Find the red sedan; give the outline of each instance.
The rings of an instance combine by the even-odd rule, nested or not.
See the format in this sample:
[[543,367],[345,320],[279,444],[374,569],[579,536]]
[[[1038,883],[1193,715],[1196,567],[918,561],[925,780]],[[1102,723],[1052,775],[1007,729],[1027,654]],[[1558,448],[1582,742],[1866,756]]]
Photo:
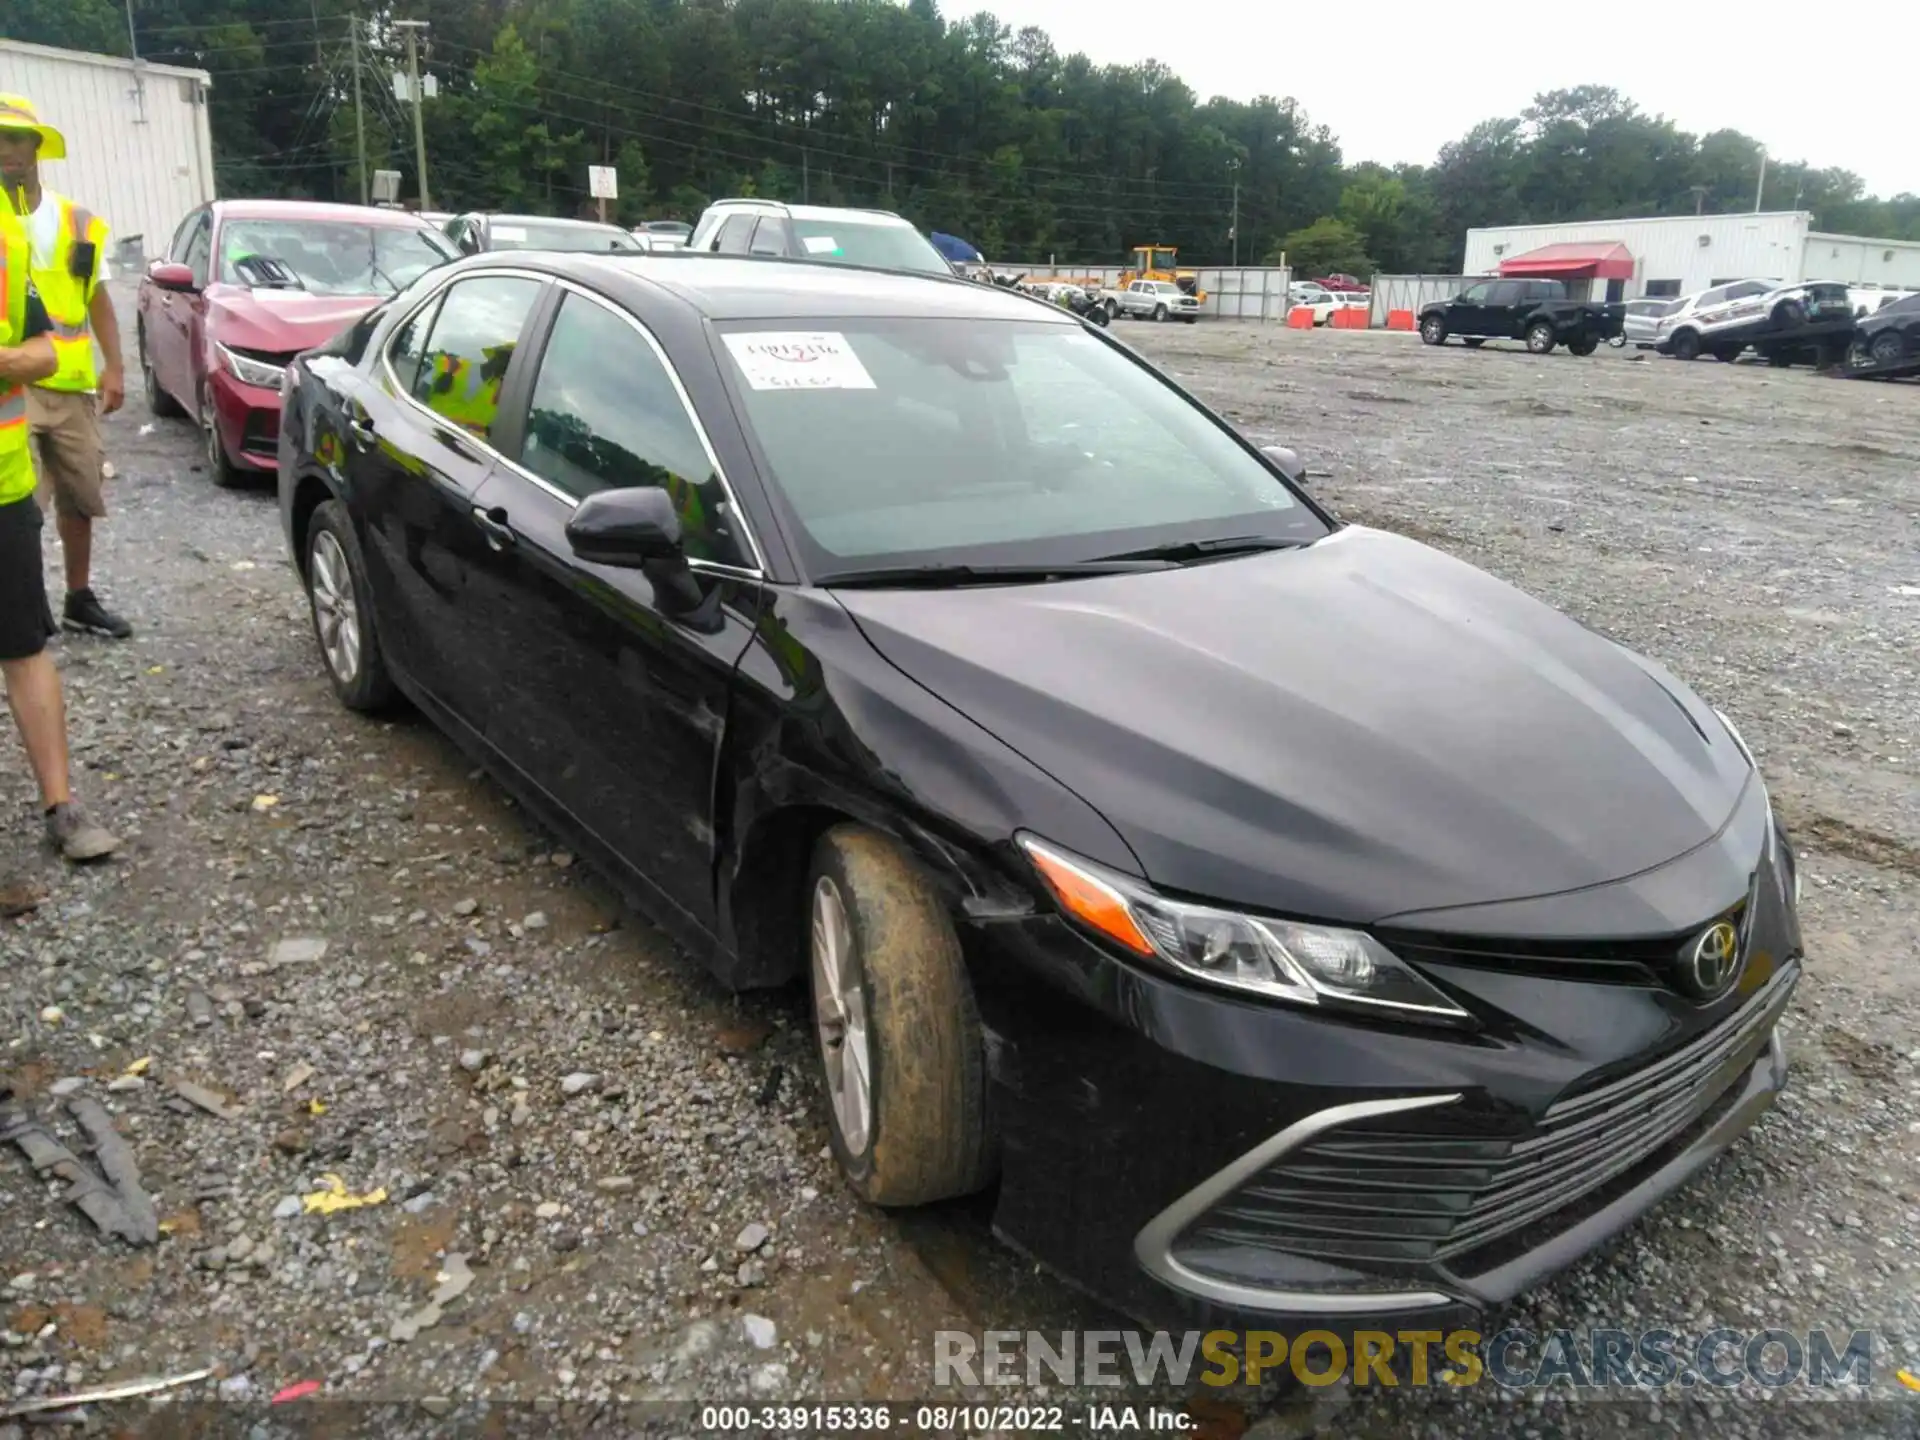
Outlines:
[[194,417],[204,432],[208,466],[217,484],[276,469],[282,374],[292,356],[327,341],[386,297],[457,254],[448,240],[418,218],[400,211],[302,201],[215,201],[191,212],[177,228],[165,257],[150,264],[139,289],[137,328],[139,357],[150,405],[157,415]]

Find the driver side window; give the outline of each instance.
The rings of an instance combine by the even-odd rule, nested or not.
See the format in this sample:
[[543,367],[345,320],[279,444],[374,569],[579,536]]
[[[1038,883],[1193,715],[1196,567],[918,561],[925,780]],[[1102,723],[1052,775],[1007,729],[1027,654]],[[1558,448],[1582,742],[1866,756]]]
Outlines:
[[1486,304],[1493,287],[1491,282],[1483,282],[1469,287],[1456,297],[1459,303],[1472,304]]
[[196,287],[204,287],[210,279],[212,222],[210,216],[204,214],[189,238],[182,261],[192,270]]

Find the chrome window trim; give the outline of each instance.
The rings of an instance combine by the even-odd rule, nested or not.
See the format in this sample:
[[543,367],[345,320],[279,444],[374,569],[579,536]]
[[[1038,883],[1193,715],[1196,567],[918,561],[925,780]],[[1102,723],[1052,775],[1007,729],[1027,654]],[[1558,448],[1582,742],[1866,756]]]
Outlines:
[[1460,1303],[1457,1297],[1431,1290],[1299,1291],[1244,1285],[1201,1274],[1182,1264],[1172,1253],[1180,1234],[1220,1199],[1289,1152],[1323,1132],[1357,1120],[1456,1103],[1463,1098],[1460,1092],[1356,1102],[1317,1111],[1283,1129],[1172,1202],[1137,1233],[1134,1246],[1136,1260],[1151,1276],[1181,1293],[1251,1311],[1299,1312],[1327,1314],[1372,1313],[1380,1309],[1451,1306]]
[[[391,394],[438,423],[446,419],[419,401],[390,368],[391,346],[399,331],[453,285],[465,279],[498,276],[532,279],[577,294],[623,320],[643,338],[660,362],[722,488],[755,565],[746,567],[688,557],[688,567],[702,572],[757,581],[766,580],[766,558],[675,366],[647,327],[622,308],[584,286],[562,276],[515,267],[488,267],[445,278],[394,324],[380,353],[380,366]],[[582,502],[480,438],[468,435],[468,439],[492,458],[572,510]]]

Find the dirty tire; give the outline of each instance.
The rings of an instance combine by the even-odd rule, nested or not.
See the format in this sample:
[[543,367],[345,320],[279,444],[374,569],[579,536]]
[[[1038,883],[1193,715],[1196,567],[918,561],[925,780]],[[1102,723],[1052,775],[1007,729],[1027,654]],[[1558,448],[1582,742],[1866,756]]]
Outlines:
[[1551,353],[1557,343],[1553,326],[1546,322],[1537,322],[1528,326],[1525,332],[1525,345],[1530,353],[1541,355]]
[[1420,325],[1420,336],[1424,344],[1437,346],[1443,344],[1448,336],[1444,320],[1437,314],[1423,319]]
[[220,437],[211,398],[202,390],[199,422],[202,434],[204,463],[214,484],[221,489],[232,489],[241,487],[247,478],[229,458]]
[[148,354],[143,324],[136,330],[136,340],[142,379],[150,412],[157,418],[169,419],[182,417],[185,413],[184,408],[161,386],[153,370]]
[[1899,363],[1904,357],[1904,343],[1901,335],[1896,331],[1889,329],[1874,337],[1870,347],[1869,353],[1873,362],[1878,365],[1891,365]]
[[[810,937],[819,888],[830,884],[838,893],[852,937],[852,967],[864,992],[871,1061],[870,1107],[866,1143],[858,1153],[848,1144],[829,1094],[828,1115],[832,1146],[851,1185],[867,1202],[887,1206],[920,1205],[976,1191],[993,1179],[994,1151],[990,1141],[984,1049],[978,1013],[955,931],[930,883],[890,839],[850,823],[833,828],[817,843],[807,894]],[[828,1062],[818,993],[812,1010],[824,1068]],[[817,991],[820,967],[809,965]]]
[[1718,347],[1712,352],[1715,360],[1724,363],[1736,363],[1740,357],[1741,352],[1737,349],[1726,347]]
[[1670,343],[1671,352],[1675,358],[1684,361],[1692,361],[1697,359],[1701,352],[1701,341],[1698,332],[1689,329],[1676,332]]
[[1570,353],[1579,357],[1591,356],[1597,351],[1599,342],[1591,337],[1569,342],[1567,346]]
[[[343,503],[330,499],[318,506],[310,519],[304,540],[305,552],[303,569],[315,639],[321,651],[322,665],[340,702],[348,709],[363,713],[379,713],[393,708],[398,694],[384,662],[374,617],[372,594],[367,580],[364,556]],[[322,536],[329,537],[345,563],[358,617],[358,665],[352,677],[342,677],[328,657],[320,610],[315,597],[315,554],[324,543]]]

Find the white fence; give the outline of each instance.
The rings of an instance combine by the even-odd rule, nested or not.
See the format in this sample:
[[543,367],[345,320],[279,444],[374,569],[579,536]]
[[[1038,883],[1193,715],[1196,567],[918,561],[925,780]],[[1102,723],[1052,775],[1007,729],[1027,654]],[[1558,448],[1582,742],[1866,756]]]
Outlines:
[[[1198,288],[1207,296],[1201,307],[1202,314],[1227,319],[1285,322],[1290,269],[1268,267],[1196,268]],[[991,267],[998,275],[1023,275],[1030,281],[1058,279],[1096,281],[1104,287],[1116,286],[1125,267],[997,263]]]
[[1373,328],[1385,328],[1391,310],[1409,310],[1417,314],[1426,304],[1450,299],[1483,276],[1413,275],[1375,275],[1372,279],[1369,325]]

